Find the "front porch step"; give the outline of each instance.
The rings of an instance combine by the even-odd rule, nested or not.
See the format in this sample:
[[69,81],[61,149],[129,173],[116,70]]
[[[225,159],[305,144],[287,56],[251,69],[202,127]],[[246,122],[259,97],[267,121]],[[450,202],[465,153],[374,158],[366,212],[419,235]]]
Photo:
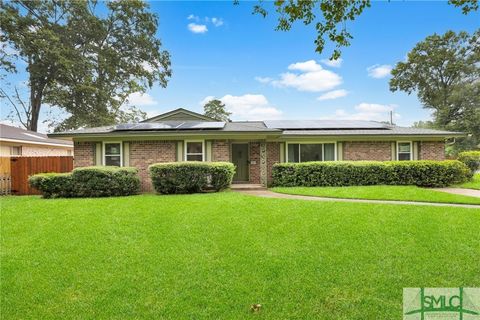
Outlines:
[[252,191],[261,190],[265,190],[268,189],[261,184],[257,184],[237,183],[233,183],[230,188],[235,191]]

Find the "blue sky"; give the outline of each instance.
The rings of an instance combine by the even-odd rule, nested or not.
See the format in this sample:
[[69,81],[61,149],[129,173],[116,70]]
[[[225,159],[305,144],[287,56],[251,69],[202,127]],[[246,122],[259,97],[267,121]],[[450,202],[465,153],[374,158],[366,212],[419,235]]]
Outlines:
[[417,42],[434,33],[443,33],[448,30],[472,32],[479,27],[480,13],[462,15],[461,10],[442,2],[373,2],[371,8],[367,8],[361,16],[346,26],[354,37],[349,47],[343,49],[341,65],[331,66],[321,61],[329,58],[333,47],[328,44],[322,56],[315,52],[314,41],[316,34],[313,26],[295,25],[290,32],[274,31],[277,16],[272,15],[265,18],[252,14],[252,7],[257,2],[243,2],[235,6],[232,1],[200,2],[150,2],[151,10],[157,13],[160,19],[158,35],[162,40],[164,49],[171,53],[173,75],[166,89],[155,86],[143,96],[135,95],[130,99],[151,116],[180,107],[202,112],[202,102],[211,97],[221,98],[233,113],[233,119],[252,120],[278,118],[306,119],[319,118],[388,120],[388,110],[393,109],[396,115],[395,121],[401,125],[409,125],[418,120],[430,119],[430,111],[423,109],[416,97],[397,92],[392,94],[388,87],[388,69],[401,61]]

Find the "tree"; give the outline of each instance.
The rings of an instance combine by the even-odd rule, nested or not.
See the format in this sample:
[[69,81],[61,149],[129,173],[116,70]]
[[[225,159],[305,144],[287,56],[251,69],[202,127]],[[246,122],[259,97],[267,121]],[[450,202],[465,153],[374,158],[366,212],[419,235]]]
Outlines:
[[[315,41],[316,48],[315,51],[322,54],[327,38],[335,45],[335,49],[330,58],[334,60],[339,58],[341,54],[341,49],[350,45],[350,40],[354,38],[347,29],[347,22],[353,21],[363,13],[364,9],[371,6],[371,0],[351,0],[347,1],[331,0],[315,0],[305,1],[291,0],[287,1],[283,0],[273,2],[275,10],[278,15],[278,23],[275,30],[285,31],[289,31],[295,22],[300,21],[307,25],[314,23],[317,34]],[[478,0],[449,0],[449,4],[453,5],[461,8],[464,14],[478,10]],[[269,13],[268,9],[263,5],[264,1],[260,0],[258,4],[254,6],[253,12],[266,17]]]
[[450,30],[443,35],[435,34],[418,43],[408,55],[407,61],[398,63],[392,71],[392,77],[390,81],[390,91],[403,91],[409,94],[416,93],[424,107],[433,111],[433,124],[434,128],[462,131],[471,135],[459,140],[455,147],[455,152],[461,149],[477,147],[480,142],[480,84],[479,80],[480,76],[480,29],[471,35],[465,32],[456,33]]
[[18,71],[20,63],[12,63],[11,57],[23,60],[28,77],[29,97],[24,105],[29,112],[25,113],[15,94],[9,94],[5,89],[1,93],[13,106],[22,123],[30,130],[37,131],[40,112],[43,104],[53,107],[60,107],[68,114],[68,118],[58,124],[58,128],[63,129],[112,124],[119,120],[132,120],[146,115],[133,106],[126,107],[129,95],[136,92],[143,92],[157,83],[163,87],[167,86],[167,80],[171,75],[169,53],[161,50],[161,41],[155,37],[158,26],[156,15],[148,11],[148,5],[139,0],[123,1],[113,1],[101,3],[94,0],[84,1],[31,1],[18,0],[10,2],[0,2],[0,24],[2,28],[0,35],[0,43],[8,43],[10,54],[4,46],[0,47],[0,66],[5,73],[13,73]]
[[229,116],[232,114],[226,110],[225,105],[221,101],[217,99],[213,99],[208,102],[204,105],[204,115],[215,119],[219,121],[223,121],[225,122],[230,121]]
[[433,129],[435,128],[435,124],[431,121],[427,120],[428,121],[417,121],[413,123],[412,127],[415,128],[429,129]]

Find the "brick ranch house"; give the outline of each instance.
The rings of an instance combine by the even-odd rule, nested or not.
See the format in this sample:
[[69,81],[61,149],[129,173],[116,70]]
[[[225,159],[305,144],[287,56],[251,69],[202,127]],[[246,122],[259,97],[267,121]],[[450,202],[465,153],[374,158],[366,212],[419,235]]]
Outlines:
[[49,134],[52,138],[73,139],[74,145],[74,167],[98,165],[131,166],[139,169],[143,191],[152,191],[147,166],[160,162],[189,161],[229,161],[235,164],[237,168],[233,181],[268,185],[271,181],[272,168],[275,163],[286,162],[361,160],[445,160],[445,139],[461,136],[461,133],[426,129],[400,127],[371,121],[321,120],[280,120],[220,122],[200,114],[180,108],[134,124],[123,124]]

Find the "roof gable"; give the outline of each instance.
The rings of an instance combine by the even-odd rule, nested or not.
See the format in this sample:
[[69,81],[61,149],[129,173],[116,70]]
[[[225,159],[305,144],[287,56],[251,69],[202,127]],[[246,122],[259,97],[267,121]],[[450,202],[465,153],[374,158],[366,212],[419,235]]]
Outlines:
[[142,121],[143,122],[153,122],[174,121],[209,121],[216,122],[219,120],[214,119],[192,111],[181,108],[179,108],[172,111],[167,112],[156,116]]

